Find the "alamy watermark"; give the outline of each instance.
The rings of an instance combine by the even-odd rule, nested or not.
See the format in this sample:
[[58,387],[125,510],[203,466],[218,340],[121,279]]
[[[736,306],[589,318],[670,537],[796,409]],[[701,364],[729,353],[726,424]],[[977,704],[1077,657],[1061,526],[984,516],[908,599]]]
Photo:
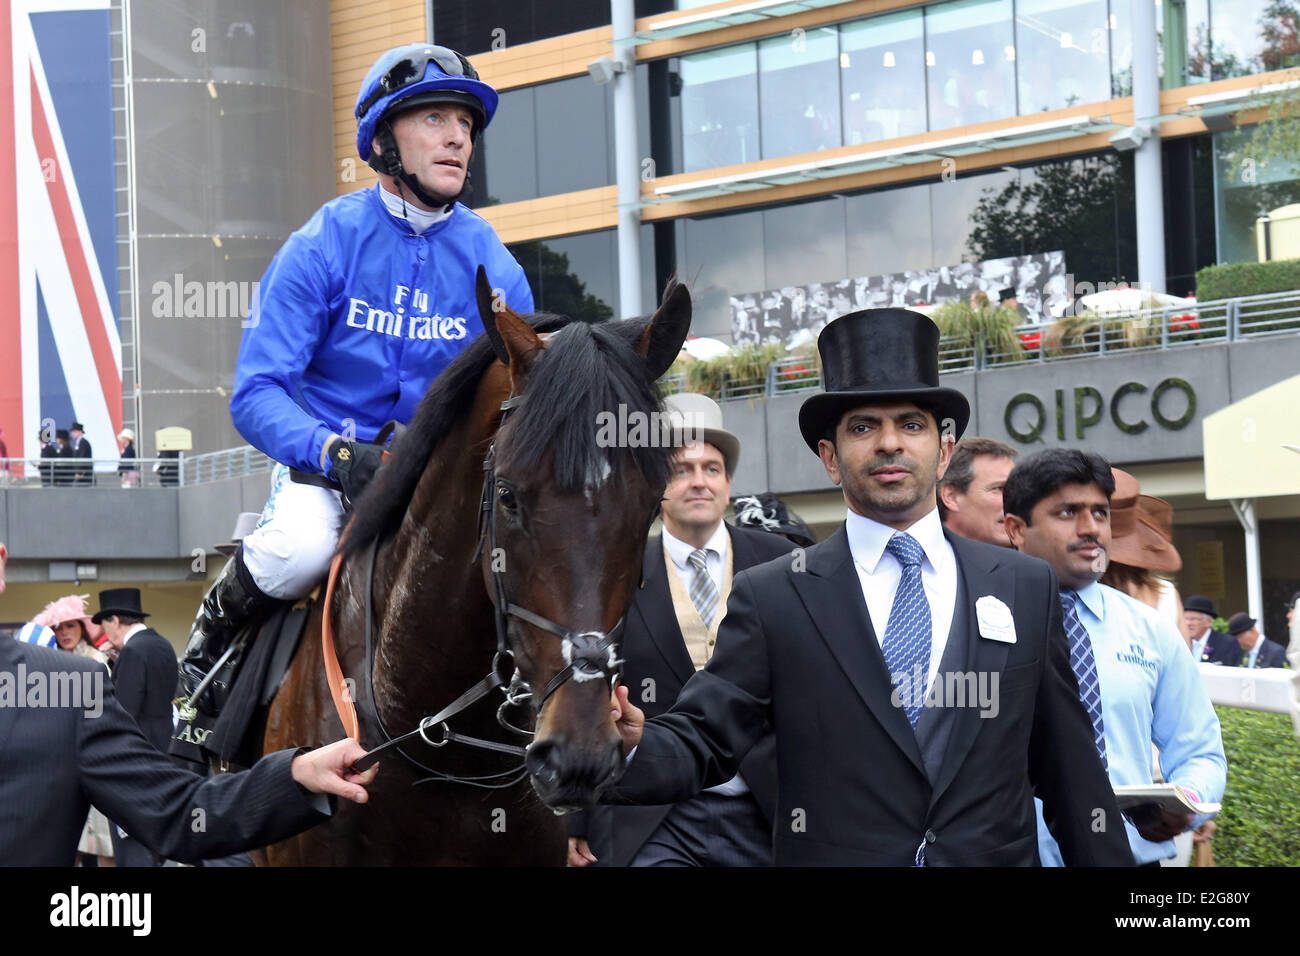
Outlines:
[[687,448],[705,441],[703,426],[684,424],[679,417],[669,412],[645,412],[635,409],[629,410],[625,404],[619,404],[617,412],[606,410],[597,413],[595,423],[597,429],[596,444],[602,448]]
[[20,662],[14,671],[0,670],[0,708],[81,709],[84,717],[97,718],[103,713],[105,671],[101,669],[65,671],[28,670],[25,663]]
[[1000,711],[999,693],[1000,673],[995,671],[963,672],[938,672],[927,690],[927,672],[917,663],[911,670],[891,674],[892,691],[890,701],[893,706],[903,708],[919,706],[927,708],[978,708],[981,718],[996,718]]

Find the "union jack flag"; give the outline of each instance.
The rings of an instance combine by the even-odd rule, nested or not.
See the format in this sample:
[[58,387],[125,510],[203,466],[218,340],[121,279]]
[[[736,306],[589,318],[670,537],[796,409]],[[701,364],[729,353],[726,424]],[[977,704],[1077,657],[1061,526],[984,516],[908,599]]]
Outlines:
[[109,21],[109,0],[0,0],[0,239],[0,422],[12,456],[36,457],[38,432],[47,417],[64,429],[74,419],[82,422],[98,457],[116,456],[115,437],[123,421],[121,343],[115,305],[117,294],[116,215]]

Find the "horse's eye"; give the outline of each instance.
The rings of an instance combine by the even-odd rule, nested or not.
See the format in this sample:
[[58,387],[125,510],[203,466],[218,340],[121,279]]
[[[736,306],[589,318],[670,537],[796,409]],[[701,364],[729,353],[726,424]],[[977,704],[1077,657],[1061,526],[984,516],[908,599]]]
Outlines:
[[503,484],[499,484],[497,488],[497,493],[498,501],[507,509],[513,511],[517,508],[517,502],[515,494],[511,488]]

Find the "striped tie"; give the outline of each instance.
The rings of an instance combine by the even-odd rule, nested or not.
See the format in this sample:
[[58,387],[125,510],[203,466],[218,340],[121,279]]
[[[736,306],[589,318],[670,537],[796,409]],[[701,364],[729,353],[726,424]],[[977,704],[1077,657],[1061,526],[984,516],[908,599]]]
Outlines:
[[1064,627],[1070,643],[1070,662],[1079,686],[1079,696],[1087,711],[1093,726],[1096,746],[1104,768],[1108,769],[1108,765],[1099,681],[1091,639],[1077,612],[1078,593],[1068,590],[1061,590],[1060,596],[1064,613]]
[[706,557],[707,553],[704,549],[696,549],[690,553],[688,560],[695,570],[694,577],[689,591],[690,597],[706,627],[710,625],[720,599],[720,593],[717,585],[707,569]]

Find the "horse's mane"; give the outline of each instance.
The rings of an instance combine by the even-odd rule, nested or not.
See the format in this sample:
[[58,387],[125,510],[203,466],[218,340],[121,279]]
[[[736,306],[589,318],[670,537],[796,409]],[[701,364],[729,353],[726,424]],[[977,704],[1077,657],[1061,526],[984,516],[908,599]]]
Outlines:
[[[392,443],[390,459],[356,501],[348,531],[342,546],[345,553],[351,555],[398,526],[428,461],[438,444],[469,411],[481,379],[496,357],[489,337],[485,334],[477,337],[446,367],[429,388],[403,434]],[[537,313],[523,317],[538,332],[556,331],[569,322],[567,318],[547,313]]]
[[656,384],[648,379],[644,359],[634,348],[645,326],[645,320],[634,319],[591,325],[579,322],[567,326],[552,337],[545,352],[529,372],[523,404],[508,417],[498,436],[498,464],[522,474],[538,470],[546,453],[553,453],[553,480],[561,490],[572,491],[619,474],[627,450],[637,469],[652,485],[667,483],[669,451],[660,441],[646,441],[632,448],[604,447],[598,439],[604,412],[619,418],[622,407],[636,419],[662,408]]
[[[510,414],[498,438],[499,463],[527,471],[536,468],[547,451],[554,450],[554,479],[562,489],[572,490],[603,474],[606,467],[616,475],[620,465],[620,449],[597,446],[598,412],[609,410],[617,414],[620,403],[630,411],[649,412],[661,407],[656,385],[647,379],[642,357],[633,350],[646,321],[634,319],[591,325],[548,313],[523,316],[537,332],[555,332],[546,349],[530,370],[525,390],[527,399]],[[390,459],[358,499],[342,548],[348,556],[398,528],[431,455],[454,426],[468,414],[482,377],[496,357],[488,335],[481,335],[462,351],[431,385],[403,435],[393,443]],[[665,483],[668,476],[668,448],[642,447],[630,450],[637,467],[652,485]]]

